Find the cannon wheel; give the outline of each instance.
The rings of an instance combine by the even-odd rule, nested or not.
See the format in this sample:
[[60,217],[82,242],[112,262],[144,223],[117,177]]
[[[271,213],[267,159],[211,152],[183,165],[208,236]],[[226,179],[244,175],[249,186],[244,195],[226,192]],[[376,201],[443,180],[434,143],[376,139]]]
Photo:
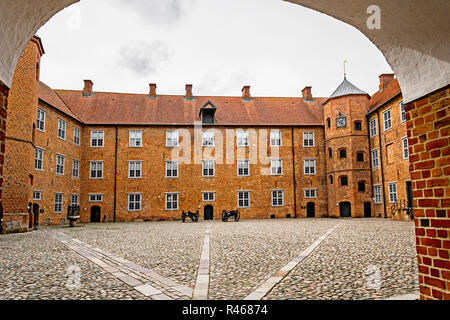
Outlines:
[[227,222],[228,218],[227,220],[227,214],[226,210],[223,210],[222,215],[222,220],[223,222]]
[[235,216],[235,220],[237,223],[240,219],[240,212],[241,211],[237,210]]
[[197,222],[198,222],[199,218],[199,216],[198,212],[197,212],[194,218],[194,221]]

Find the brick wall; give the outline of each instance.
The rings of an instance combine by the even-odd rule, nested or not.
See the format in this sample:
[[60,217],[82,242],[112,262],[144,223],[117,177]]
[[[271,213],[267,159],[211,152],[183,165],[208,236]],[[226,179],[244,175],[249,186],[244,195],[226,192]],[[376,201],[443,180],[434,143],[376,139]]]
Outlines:
[[[326,155],[326,166],[328,189],[328,215],[336,217],[340,217],[340,202],[350,202],[351,206],[351,213],[352,217],[364,217],[364,203],[371,203],[371,211],[373,216],[373,202],[371,198],[370,157],[368,141],[368,129],[366,116],[369,100],[367,96],[359,95],[350,95],[333,99],[324,105],[324,120],[330,119],[331,123],[331,128],[325,123]],[[345,128],[337,128],[336,119],[345,115],[347,123]],[[340,178],[344,176],[348,177],[348,186],[340,186]],[[347,150],[347,158],[339,159],[339,151],[344,148]],[[358,182],[365,182],[365,192],[358,192]],[[364,161],[358,163],[357,158],[357,152],[364,152]],[[362,125],[362,131],[355,131],[355,121],[360,121]],[[329,150],[333,153],[330,159]],[[334,180],[331,185],[330,177]]]
[[[397,182],[397,196],[399,201],[408,200],[407,193],[406,182],[411,181],[411,175],[409,169],[409,160],[403,158],[403,151],[402,138],[407,137],[407,132],[406,123],[401,121],[401,103],[404,98],[400,95],[375,112],[370,115],[369,120],[376,118],[377,126],[377,135],[370,138],[370,150],[378,149],[379,155],[379,167],[372,170],[372,177],[373,185],[382,185],[383,182],[381,169],[383,170],[384,178],[384,187],[385,193],[383,203],[375,205],[375,216],[384,217],[384,205],[386,205],[386,217],[398,220],[409,220],[409,217],[405,211],[394,211],[394,215],[392,215],[391,204],[389,198],[388,183]],[[386,131],[384,130],[383,113],[389,109],[391,110],[392,128]],[[380,145],[380,134],[381,136],[381,148]],[[383,188],[381,191],[383,197]]]
[[28,227],[29,215],[27,205],[32,202],[32,186],[34,182],[34,175],[33,171],[35,150],[34,146],[35,128],[38,99],[38,84],[40,59],[43,52],[38,39],[34,37],[26,47],[19,60],[17,65],[8,99],[8,129],[6,137],[5,156],[4,183],[3,201],[5,216],[5,225],[8,232],[19,231],[26,231]]
[[406,105],[407,115],[407,123],[410,151],[410,168],[413,181],[415,216],[417,248],[419,271],[420,290],[422,299],[450,299],[450,261],[449,257],[450,249],[450,187],[449,183],[450,173],[450,149],[449,145],[450,133],[450,115],[449,111],[450,99],[449,87],[448,86],[419,100]]
[[[3,175],[4,168],[5,146],[6,131],[7,111],[7,105],[9,90],[9,88],[0,81],[0,204],[3,205],[2,193],[4,180]],[[0,233],[4,232],[3,231],[3,221],[0,221]],[[3,217],[0,218],[3,219]]]
[[[179,178],[165,178],[165,161],[171,159],[172,148],[166,147],[166,130],[173,130],[173,127],[118,127],[117,152],[117,221],[172,219],[179,219],[182,210],[199,211],[202,217],[205,205],[213,205],[215,219],[220,219],[222,210],[237,210],[237,191],[241,190],[250,191],[251,207],[247,209],[240,209],[242,218],[269,218],[273,215],[277,218],[295,217],[292,148],[292,128],[269,128],[267,132],[267,142],[268,158],[270,162],[270,129],[279,129],[282,133],[282,145],[279,149],[279,156],[283,161],[283,176],[270,176],[270,163],[250,164],[250,177],[237,177],[237,159],[249,159],[249,151],[251,147],[237,147],[233,137],[234,160],[232,164],[215,162],[215,176],[210,178],[202,177],[202,165],[194,163],[193,127],[187,128],[191,138],[191,164],[179,164]],[[114,221],[114,185],[116,128],[110,126],[104,127],[86,126],[83,130],[82,177],[82,195],[81,199],[82,215],[81,221],[89,223],[91,207],[98,205],[101,209],[102,220]],[[296,151],[295,167],[296,173],[297,217],[306,217],[306,207],[308,202],[314,202],[316,217],[326,216],[326,185],[324,185],[324,136],[322,127],[294,128],[294,147]],[[165,211],[165,196],[166,192],[178,192],[180,197],[179,210],[173,211]],[[128,179],[128,164],[130,160],[143,161],[142,179]],[[90,161],[104,161],[104,179],[89,179]],[[92,148],[89,142],[91,130],[103,130],[105,134],[105,146],[101,148]],[[142,193],[142,210],[135,212],[128,211],[128,193]],[[129,148],[129,130],[143,130],[143,148]],[[284,190],[284,207],[272,207],[270,190]],[[304,176],[303,158],[316,159],[317,174]],[[303,145],[303,131],[315,131],[315,146],[307,149]],[[212,203],[202,202],[202,191],[216,191],[216,200]],[[317,189],[317,199],[304,199],[304,188]],[[89,194],[103,194],[103,203],[89,203]],[[251,127],[257,134],[250,144],[256,146],[259,138],[259,130],[266,128]],[[231,128],[215,127],[216,132],[221,133],[224,138],[227,134],[226,129],[239,129]],[[220,148],[226,155],[226,144],[222,148],[218,147],[210,154],[214,157]],[[202,147],[202,151],[207,155],[211,148]]]

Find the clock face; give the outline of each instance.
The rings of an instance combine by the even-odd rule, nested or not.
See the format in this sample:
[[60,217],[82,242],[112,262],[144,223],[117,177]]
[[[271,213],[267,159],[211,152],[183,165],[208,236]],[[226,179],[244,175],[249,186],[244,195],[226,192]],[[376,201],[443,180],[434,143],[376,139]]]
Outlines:
[[347,126],[346,125],[346,118],[344,117],[340,118],[338,118],[337,121],[337,126],[338,128],[343,127]]

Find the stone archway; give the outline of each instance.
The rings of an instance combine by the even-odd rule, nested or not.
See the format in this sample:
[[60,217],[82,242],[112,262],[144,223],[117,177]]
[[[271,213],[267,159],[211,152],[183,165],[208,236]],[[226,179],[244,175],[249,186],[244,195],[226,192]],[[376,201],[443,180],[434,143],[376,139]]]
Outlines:
[[[448,147],[450,134],[449,93],[450,73],[450,22],[447,15],[450,10],[450,2],[446,0],[423,1],[419,0],[378,0],[375,8],[372,0],[285,0],[326,14],[355,27],[365,35],[378,47],[397,76],[402,90],[407,113],[409,144],[413,151],[410,156],[411,170],[413,179],[412,188],[415,195],[414,205],[415,209],[418,259],[419,263],[421,291],[422,298],[437,299],[450,299],[450,281],[442,275],[450,272],[448,257],[450,249],[450,241],[438,237],[439,233],[450,234],[450,205],[448,190],[441,192],[449,183],[450,151]],[[8,92],[17,61],[28,42],[39,28],[43,25],[55,14],[78,0],[42,0],[38,1],[16,0],[5,0],[0,3],[0,86],[0,123],[5,122]],[[377,9],[381,19],[381,29],[372,29],[368,27],[367,22],[371,14],[377,14]],[[429,273],[429,268],[422,259],[426,257],[439,271],[439,275]],[[420,161],[430,149],[440,156],[424,161]],[[424,120],[421,113],[425,110],[431,110],[434,116]],[[0,144],[4,142],[6,131],[1,125],[0,130]],[[429,256],[429,251],[439,251],[444,257]],[[423,192],[425,188],[433,190],[433,198]],[[427,133],[433,133],[432,141],[428,141]],[[429,237],[433,233],[437,235]]]

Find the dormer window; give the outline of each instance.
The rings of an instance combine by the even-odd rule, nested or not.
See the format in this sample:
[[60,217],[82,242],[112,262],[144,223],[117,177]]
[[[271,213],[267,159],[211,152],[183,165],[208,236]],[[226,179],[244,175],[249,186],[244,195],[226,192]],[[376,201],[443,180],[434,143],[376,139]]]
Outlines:
[[202,124],[214,124],[215,122],[215,113],[217,109],[212,103],[208,101],[201,109],[200,111],[200,115],[202,120]]

